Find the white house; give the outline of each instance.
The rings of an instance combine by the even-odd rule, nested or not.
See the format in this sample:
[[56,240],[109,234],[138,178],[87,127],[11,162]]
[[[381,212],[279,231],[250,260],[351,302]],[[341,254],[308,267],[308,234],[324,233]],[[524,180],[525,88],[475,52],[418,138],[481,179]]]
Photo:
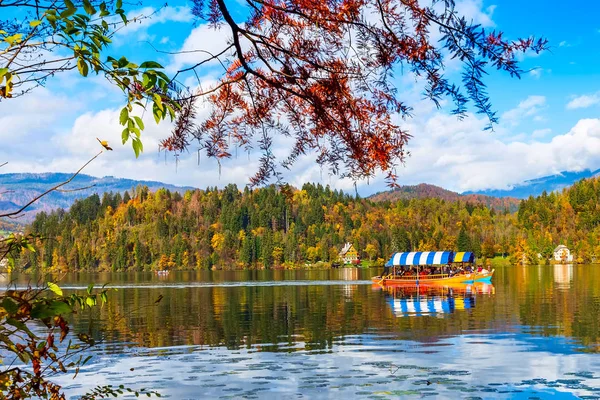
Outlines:
[[554,250],[554,258],[556,261],[565,262],[572,262],[573,260],[573,255],[571,254],[569,249],[564,245],[558,245]]
[[342,249],[339,254],[339,258],[344,264],[348,264],[357,263],[359,259],[358,254],[358,253],[354,247],[351,243],[347,242]]

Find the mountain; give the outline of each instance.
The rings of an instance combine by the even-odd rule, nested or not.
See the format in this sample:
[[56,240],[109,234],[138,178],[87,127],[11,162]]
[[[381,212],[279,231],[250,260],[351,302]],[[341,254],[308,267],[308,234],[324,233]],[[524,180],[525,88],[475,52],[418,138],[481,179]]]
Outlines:
[[564,171],[558,174],[525,181],[525,182],[514,186],[508,190],[488,190],[473,192],[466,192],[463,194],[478,194],[496,197],[510,197],[522,199],[532,196],[537,196],[541,194],[545,191],[548,193],[561,190],[572,185],[576,182],[582,179],[600,176],[600,169],[594,171],[588,170],[573,172]]
[[479,194],[462,194],[441,188],[437,186],[428,184],[421,184],[412,186],[404,186],[395,190],[377,193],[369,197],[369,199],[376,202],[389,201],[395,201],[405,199],[439,198],[451,202],[461,201],[476,204],[481,204],[499,211],[503,211],[508,208],[511,212],[516,211],[520,203],[520,199],[509,197],[500,198],[492,196]]
[[[59,208],[69,208],[76,199],[85,198],[93,194],[101,195],[106,192],[118,192],[122,193],[139,185],[147,185],[152,192],[162,187],[173,191],[184,192],[192,187],[180,187],[154,181],[145,181],[117,178],[110,176],[101,178],[80,174],[73,179],[69,184],[62,187],[62,191],[53,191],[30,206],[24,216],[18,219],[19,222],[30,222],[39,211],[48,211]],[[12,173],[8,174],[0,174],[0,212],[4,212],[16,210],[32,199],[49,189],[69,179],[73,175],[66,173]]]

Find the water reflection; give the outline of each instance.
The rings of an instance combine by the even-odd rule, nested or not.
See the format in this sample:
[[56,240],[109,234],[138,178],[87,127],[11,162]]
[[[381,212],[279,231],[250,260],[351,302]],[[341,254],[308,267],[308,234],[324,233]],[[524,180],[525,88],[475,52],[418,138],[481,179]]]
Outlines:
[[[150,386],[173,398],[306,398],[347,397],[394,398],[410,395],[450,398],[498,398],[564,396],[600,396],[600,377],[595,373],[600,367],[600,267],[578,266],[497,268],[492,285],[483,283],[437,288],[383,288],[368,281],[377,272],[359,269],[305,271],[177,272],[160,281],[150,274],[69,275],[62,286],[85,289],[87,281],[110,282],[122,289],[111,294],[110,304],[74,316],[75,332],[92,328],[91,334],[102,343],[95,349],[93,362],[69,392],[78,395],[87,387],[102,383]],[[153,304],[158,295],[165,296],[160,304]]]
[[571,286],[571,282],[573,278],[573,265],[571,264],[566,265],[562,264],[554,265],[554,282],[557,283],[557,287],[561,289],[569,289]]
[[[428,287],[418,286],[390,286],[383,288],[387,304],[391,307],[392,311],[396,317],[427,316],[436,316],[441,317],[445,314],[450,314],[462,310],[472,310],[475,306],[475,294],[494,294],[495,292],[493,285],[487,283],[480,282],[473,284],[449,286],[432,286]],[[375,289],[382,288],[378,285],[373,285]]]

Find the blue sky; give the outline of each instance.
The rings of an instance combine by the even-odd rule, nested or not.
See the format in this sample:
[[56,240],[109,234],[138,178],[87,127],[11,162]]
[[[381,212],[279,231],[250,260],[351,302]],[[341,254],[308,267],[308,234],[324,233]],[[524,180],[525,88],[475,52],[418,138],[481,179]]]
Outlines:
[[[508,37],[542,35],[550,40],[551,50],[539,56],[528,54],[522,58],[522,68],[529,71],[520,80],[492,71],[486,80],[494,107],[500,116],[500,122],[493,132],[483,131],[486,121],[480,116],[472,114],[462,122],[422,100],[418,85],[408,76],[402,76],[403,90],[415,107],[414,118],[401,123],[414,135],[407,148],[413,154],[399,170],[401,184],[431,183],[456,191],[506,188],[522,181],[563,171],[600,168],[600,43],[600,24],[596,17],[600,12],[600,3],[578,0],[570,3],[535,0],[527,1],[457,0],[459,11],[489,29],[503,30]],[[10,162],[0,172],[74,171],[99,149],[95,137],[109,140],[116,151],[104,154],[84,171],[99,176],[110,175],[129,178],[159,180],[170,183],[202,187],[235,183],[243,187],[256,167],[260,153],[241,154],[224,163],[220,174],[215,162],[202,157],[198,163],[195,151],[182,155],[177,166],[172,155],[158,152],[158,141],[169,134],[169,123],[156,126],[148,114],[144,137],[145,153],[136,160],[129,145],[121,146],[118,110],[124,99],[100,77],[84,79],[73,73],[65,73],[31,95],[0,103],[0,141],[0,161]],[[156,59],[171,71],[198,61],[200,56],[196,53],[177,55],[157,54],[149,44],[164,51],[194,50],[202,49],[216,51],[227,42],[227,31],[217,31],[195,23],[186,2],[174,2],[159,11],[150,19],[131,25],[116,36],[111,55],[126,55],[137,61]],[[308,181],[324,183],[346,190],[354,190],[352,182],[331,176],[314,164],[313,156],[306,156],[285,176],[295,186]],[[365,195],[386,189],[381,176],[358,184],[358,192]],[[220,69],[214,64],[198,71],[203,86],[216,82]],[[144,7],[130,11],[130,17],[149,14],[162,3],[144,2]],[[276,154],[285,157],[289,142],[276,141]],[[456,63],[448,63],[449,73],[457,77]],[[196,86],[196,79],[188,76],[185,83]],[[243,9],[237,7],[237,17],[243,16]],[[202,107],[199,114],[206,115],[208,108]]]

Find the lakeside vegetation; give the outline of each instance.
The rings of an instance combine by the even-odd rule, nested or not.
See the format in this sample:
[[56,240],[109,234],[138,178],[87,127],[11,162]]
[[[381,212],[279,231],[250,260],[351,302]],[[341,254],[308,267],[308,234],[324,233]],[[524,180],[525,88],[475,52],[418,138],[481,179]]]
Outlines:
[[70,210],[39,214],[26,231],[42,238],[35,246],[37,251],[23,254],[19,265],[51,271],[78,271],[232,268],[292,268],[315,264],[326,267],[337,260],[339,250],[346,241],[352,243],[359,252],[362,259],[372,264],[382,263],[392,252],[441,250],[474,251],[479,258],[509,257],[510,262],[538,263],[551,259],[555,245],[566,244],[575,255],[575,261],[589,263],[600,253],[600,177],[581,181],[560,193],[550,193],[524,200],[516,213],[498,212],[485,206],[460,201],[450,202],[435,198],[380,202],[357,198],[320,185],[306,184],[300,189],[269,187],[241,191],[233,184],[222,189],[212,188],[178,193],[162,190],[152,193],[142,186],[124,194],[94,195],[75,203]]

